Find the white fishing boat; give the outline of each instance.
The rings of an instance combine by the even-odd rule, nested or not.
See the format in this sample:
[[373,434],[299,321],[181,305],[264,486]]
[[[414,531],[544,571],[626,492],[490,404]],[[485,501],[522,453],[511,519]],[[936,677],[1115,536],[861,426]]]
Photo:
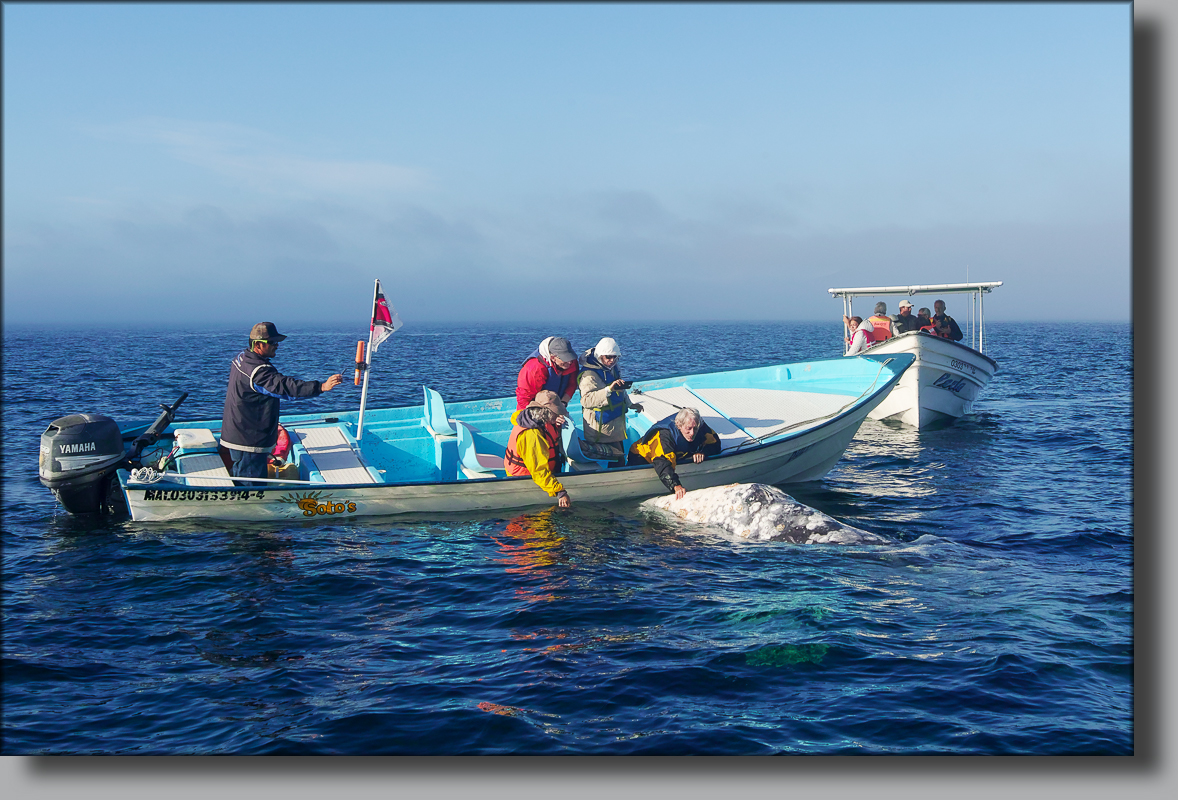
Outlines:
[[844,316],[853,316],[853,300],[857,297],[938,295],[965,295],[969,300],[962,342],[957,342],[927,332],[915,331],[906,332],[870,346],[866,352],[872,354],[911,354],[915,360],[886,398],[868,414],[871,419],[897,421],[919,429],[949,425],[972,410],[975,401],[997,371],[997,363],[983,352],[985,341],[984,297],[1003,282],[969,283],[829,289],[830,294],[843,299]]
[[[424,386],[422,405],[321,414],[282,415],[281,422],[292,439],[288,474],[247,485],[231,477],[218,450],[220,420],[174,421],[182,397],[151,423],[121,425],[97,413],[72,415],[54,421],[41,439],[40,478],[71,513],[93,512],[102,506],[113,478],[133,521],[204,519],[256,521],[301,519],[322,521],[375,515],[478,511],[493,512],[554,502],[530,477],[506,477],[502,460],[517,402],[513,397],[447,403],[438,392]],[[780,484],[819,479],[837,463],[866,416],[885,398],[915,358],[903,353],[812,361],[638,382],[630,392],[644,411],[627,416],[628,443],[681,407],[695,407],[721,439],[721,454],[676,468],[687,490],[738,482]],[[609,468],[583,454],[578,428],[565,427],[566,469],[558,477],[575,503],[647,497],[667,492],[650,466]],[[573,420],[581,419],[579,400],[568,406]]]

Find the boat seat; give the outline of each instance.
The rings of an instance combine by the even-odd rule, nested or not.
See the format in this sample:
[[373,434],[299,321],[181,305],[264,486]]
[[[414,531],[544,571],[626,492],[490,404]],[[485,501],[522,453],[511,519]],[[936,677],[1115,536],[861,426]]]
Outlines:
[[382,481],[375,469],[366,464],[353,445],[354,441],[339,426],[329,426],[304,429],[287,429],[292,439],[292,446],[301,449],[298,453],[300,472],[308,481],[335,484],[378,483]]
[[580,445],[582,438],[582,433],[569,422],[562,430],[561,434],[567,460],[571,469],[575,471],[590,471],[605,470],[610,462],[605,460],[593,459],[583,452]]
[[448,418],[444,401],[439,392],[423,385],[424,400],[423,407],[423,425],[434,437],[452,437],[458,434],[452,421]]
[[223,486],[235,486],[220,456],[214,452],[191,455],[182,455],[176,459],[176,470],[184,476],[185,483],[190,486],[202,486],[206,487]]
[[502,456],[497,456],[477,453],[470,426],[458,420],[457,426],[459,469],[463,476],[470,479],[493,477],[506,477]]

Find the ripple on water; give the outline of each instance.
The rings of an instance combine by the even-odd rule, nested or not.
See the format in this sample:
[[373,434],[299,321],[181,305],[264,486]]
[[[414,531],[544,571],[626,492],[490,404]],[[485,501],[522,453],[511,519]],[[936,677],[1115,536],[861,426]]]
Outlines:
[[[740,542],[642,512],[637,501],[494,515],[443,515],[265,526],[212,523],[139,524],[116,518],[76,518],[58,511],[36,477],[37,444],[47,422],[69,411],[145,419],[185,390],[188,419],[220,416],[226,362],[241,342],[237,328],[173,332],[171,365],[155,372],[143,368],[143,331],[92,331],[65,355],[36,335],[5,329],[4,748],[9,753],[237,753],[309,754],[590,753],[635,754],[1132,753],[1133,743],[1132,341],[1129,326],[1097,326],[1081,342],[1048,325],[995,323],[987,335],[1001,368],[972,415],[947,429],[920,432],[867,421],[825,480],[781,489],[801,503],[893,542],[887,547],[816,547]],[[455,400],[505,395],[523,356],[550,331],[546,325],[420,327],[411,322],[379,354],[397,367],[373,378],[369,404],[418,403],[423,382]],[[572,325],[563,332],[582,350],[607,333],[621,341],[627,378],[666,375],[685,363],[701,371],[750,365],[749,340],[770,360],[824,358],[840,349],[837,325]],[[281,367],[309,377],[355,348],[355,330],[316,326],[292,340]],[[1073,376],[1054,369],[1064,355],[1090,366]],[[298,410],[329,410],[340,398],[310,400]],[[480,368],[449,357],[476,348]],[[76,381],[79,363],[94,378]]]

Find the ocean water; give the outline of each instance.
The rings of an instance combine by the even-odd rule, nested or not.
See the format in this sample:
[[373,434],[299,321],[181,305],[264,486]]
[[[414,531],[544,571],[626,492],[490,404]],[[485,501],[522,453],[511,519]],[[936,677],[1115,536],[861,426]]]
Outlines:
[[[11,328],[4,331],[3,427],[3,753],[23,754],[1133,754],[1132,334],[1129,324],[1058,325],[990,323],[987,348],[1001,369],[971,415],[948,429],[918,432],[868,421],[825,480],[781,488],[804,504],[889,540],[883,547],[750,543],[642,512],[637,502],[530,508],[514,514],[369,519],[328,524],[133,523],[122,517],[70,517],[37,481],[37,442],[49,421],[68,413],[96,412],[122,419],[153,419],[158,405],[190,392],[179,418],[220,417],[228,361],[243,345],[243,330],[88,330],[69,335]],[[841,351],[839,325],[802,323],[575,326],[562,332],[532,325],[410,325],[381,347],[373,367],[369,407],[419,402],[422,382],[455,399],[511,395],[518,366],[543,336],[563,332],[581,350],[610,334],[621,343],[623,372],[630,379],[834,356]],[[287,374],[313,379],[349,369],[364,328],[292,327],[275,363]],[[287,408],[308,411],[358,407],[359,391],[349,382],[331,394]]]

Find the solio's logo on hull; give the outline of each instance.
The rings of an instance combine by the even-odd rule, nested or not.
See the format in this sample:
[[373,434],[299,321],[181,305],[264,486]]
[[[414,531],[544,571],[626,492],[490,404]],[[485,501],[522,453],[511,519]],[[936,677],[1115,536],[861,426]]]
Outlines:
[[350,513],[355,513],[357,509],[356,503],[352,501],[334,502],[330,494],[325,495],[322,491],[302,493],[292,492],[281,498],[280,502],[295,504],[302,511],[304,516],[309,517]]

